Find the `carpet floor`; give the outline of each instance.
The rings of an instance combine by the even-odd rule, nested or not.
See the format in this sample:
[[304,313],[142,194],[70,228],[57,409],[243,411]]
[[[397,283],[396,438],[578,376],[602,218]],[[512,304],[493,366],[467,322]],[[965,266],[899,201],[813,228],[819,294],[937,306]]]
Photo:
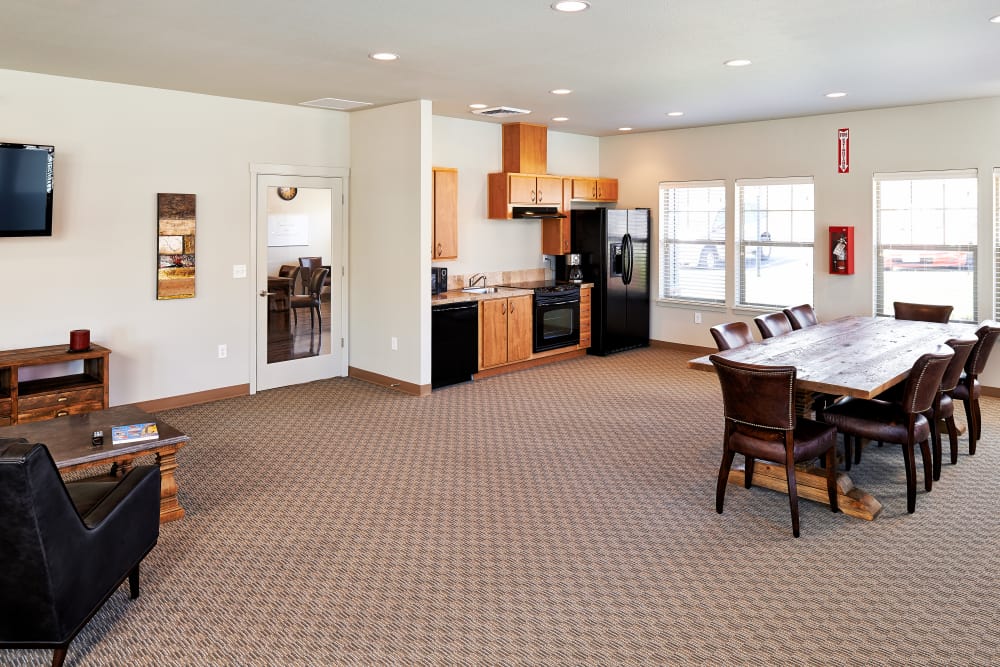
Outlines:
[[[714,511],[714,488],[721,452],[721,397],[716,376],[684,366],[691,354],[655,347],[605,357],[586,357],[437,390],[430,397],[414,398],[350,378],[338,378],[160,413],[193,440],[179,455],[178,481],[186,518],[163,525],[158,545],[143,563],[141,598],[129,601],[126,586],[119,589],[72,643],[65,665],[946,665],[1000,665],[1000,400],[984,398],[984,438],[972,458],[963,435],[958,465],[946,464],[931,494],[919,487],[916,514],[907,515],[903,460],[898,446],[870,447],[850,476],[885,506],[875,521],[863,521],[801,499],[801,539],[792,539],[787,497],[770,490],[729,485],[724,515]],[[0,650],[0,665],[47,665],[48,650]]]

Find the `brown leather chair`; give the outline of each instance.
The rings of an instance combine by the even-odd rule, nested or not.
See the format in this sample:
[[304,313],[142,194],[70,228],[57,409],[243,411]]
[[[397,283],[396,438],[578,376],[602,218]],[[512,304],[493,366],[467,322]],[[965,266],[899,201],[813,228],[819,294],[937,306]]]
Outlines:
[[834,427],[845,436],[845,460],[850,460],[852,453],[852,439],[867,439],[902,445],[905,462],[907,490],[907,512],[915,512],[916,489],[915,447],[919,442],[924,468],[925,491],[932,490],[932,462],[930,453],[931,423],[927,416],[940,392],[943,376],[954,355],[951,349],[943,345],[935,352],[922,355],[911,368],[903,391],[901,403],[871,399],[847,398],[822,410],[818,418]]
[[302,290],[299,294],[308,294],[311,276],[313,269],[318,269],[322,267],[322,261],[321,257],[299,257],[299,264],[301,268],[300,274]]
[[297,310],[301,308],[310,308],[311,330],[315,328],[317,320],[322,331],[321,306],[321,294],[329,270],[325,268],[313,269],[311,274],[307,294],[291,295],[290,303],[297,326]]
[[744,322],[738,321],[712,326],[710,330],[719,351],[723,351],[739,347],[753,342],[751,330],[748,324]]
[[819,324],[814,308],[809,304],[803,304],[798,306],[783,309],[783,312],[788,319],[793,329],[798,330]]
[[[979,400],[981,393],[981,386],[977,378],[983,371],[1000,333],[1000,323],[988,321],[982,324],[976,333],[978,342],[970,354],[958,383],[949,393],[951,398],[963,401],[965,409],[970,455],[975,455],[977,441],[982,438],[982,421]],[[954,464],[957,452],[952,456]]]
[[744,486],[751,489],[755,460],[759,458],[785,465],[794,537],[799,537],[799,522],[795,464],[825,456],[829,499],[832,512],[838,511],[835,456],[836,430],[831,426],[796,416],[794,394],[796,371],[795,366],[764,366],[740,363],[715,355],[711,355],[722,389],[725,420],[723,452],[716,489],[716,511],[722,513],[730,468],[736,453],[743,454],[746,461]]
[[760,332],[762,339],[766,339],[785,334],[793,331],[793,326],[784,312],[776,312],[755,317],[754,321]]
[[949,305],[937,305],[900,302],[893,302],[895,319],[943,323],[947,323],[953,310],[953,306]]

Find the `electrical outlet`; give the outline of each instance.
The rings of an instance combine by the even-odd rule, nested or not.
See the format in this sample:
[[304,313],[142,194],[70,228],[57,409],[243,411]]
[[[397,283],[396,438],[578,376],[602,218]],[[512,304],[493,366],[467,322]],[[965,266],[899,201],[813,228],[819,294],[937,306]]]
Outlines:
[[239,265],[233,265],[233,279],[243,278],[247,277],[247,265],[237,264]]
[[695,312],[694,315],[694,323],[698,324],[702,323],[702,314],[699,312]]
[[397,337],[391,337],[390,346],[391,344],[391,350],[396,351],[398,350],[398,341]]
[[228,353],[226,344],[219,344],[218,347],[218,358],[221,359],[226,358]]

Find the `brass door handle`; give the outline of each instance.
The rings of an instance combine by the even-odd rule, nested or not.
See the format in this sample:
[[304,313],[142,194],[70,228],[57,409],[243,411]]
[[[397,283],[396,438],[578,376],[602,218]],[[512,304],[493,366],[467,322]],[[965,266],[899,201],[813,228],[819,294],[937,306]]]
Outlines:
[[260,291],[259,296],[263,297],[272,296],[277,294],[273,292],[263,291],[264,290]]

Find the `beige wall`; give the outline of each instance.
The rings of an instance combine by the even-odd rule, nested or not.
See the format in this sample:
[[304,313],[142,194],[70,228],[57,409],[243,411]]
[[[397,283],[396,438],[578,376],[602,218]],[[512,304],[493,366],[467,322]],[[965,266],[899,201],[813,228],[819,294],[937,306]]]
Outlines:
[[[667,181],[725,179],[730,210],[728,217],[731,230],[733,181],[738,178],[813,176],[815,185],[816,229],[814,304],[821,318],[872,314],[873,256],[872,213],[872,175],[881,172],[978,168],[979,174],[979,256],[982,267],[977,281],[979,320],[994,317],[991,254],[993,235],[992,208],[992,170],[1000,164],[1000,97],[958,102],[604,138],[600,143],[601,173],[620,177],[620,206],[653,208],[654,238],[658,243],[658,182]],[[651,334],[657,340],[712,347],[708,326],[738,319],[748,321],[757,313],[729,308],[713,311],[702,307],[703,324],[694,324],[693,309],[663,304],[652,305]],[[849,276],[833,276],[826,273],[828,245],[827,228],[832,225],[854,225],[856,274]],[[849,175],[836,173],[837,128],[851,129],[851,166]],[[1000,362],[993,362],[984,377],[990,386],[1000,386]],[[653,266],[653,294],[658,293],[659,267]]]
[[[258,163],[344,167],[350,166],[349,116],[344,113],[0,70],[0,140],[49,144],[56,146],[54,236],[46,238],[0,238],[0,282],[4,287],[0,301],[0,349],[66,343],[70,329],[90,328],[93,340],[112,349],[110,397],[114,405],[249,383],[254,301],[251,279],[233,279],[233,264],[252,265],[249,164]],[[156,300],[156,194],[160,192],[197,194],[197,263],[196,298],[181,300]],[[228,358],[217,359],[217,344],[228,345]]]

